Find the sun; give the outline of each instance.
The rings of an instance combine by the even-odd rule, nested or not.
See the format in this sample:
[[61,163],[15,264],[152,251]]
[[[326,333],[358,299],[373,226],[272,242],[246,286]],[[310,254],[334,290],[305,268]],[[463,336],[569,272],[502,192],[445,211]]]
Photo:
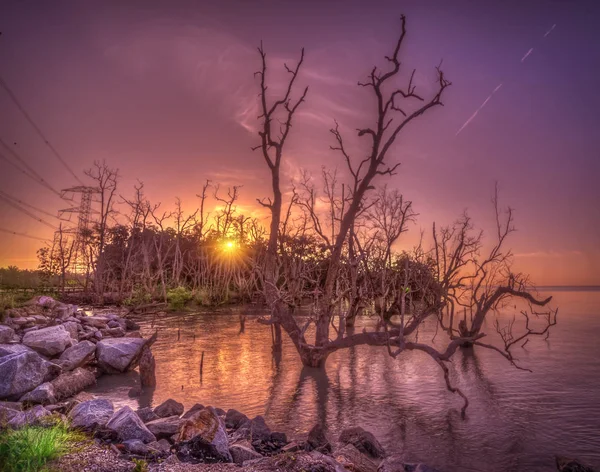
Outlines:
[[223,250],[227,252],[234,252],[237,248],[237,246],[235,242],[233,241],[226,241],[223,246]]

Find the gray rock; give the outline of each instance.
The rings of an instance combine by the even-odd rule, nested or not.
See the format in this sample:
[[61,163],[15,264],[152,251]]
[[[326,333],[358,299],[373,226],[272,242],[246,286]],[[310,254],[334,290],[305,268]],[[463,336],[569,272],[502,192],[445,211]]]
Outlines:
[[159,418],[155,420],[147,422],[145,424],[149,431],[153,433],[157,438],[167,438],[172,436],[178,433],[180,426],[185,420],[180,418],[177,416],[172,416],[165,418]]
[[11,427],[17,429],[27,425],[31,426],[38,425],[43,423],[43,419],[53,414],[40,405],[37,405],[32,408],[26,411],[20,412],[10,420],[7,424]]
[[236,430],[238,428],[243,424],[249,421],[248,417],[242,413],[234,409],[230,409],[226,412],[225,419],[225,424],[227,428]]
[[233,462],[241,466],[244,461],[258,459],[262,458],[262,455],[252,449],[238,444],[233,444],[229,449]]
[[115,338],[120,337],[124,337],[125,335],[125,330],[119,326],[120,327],[101,329],[100,331],[104,337],[113,337]]
[[98,342],[96,346],[96,357],[100,368],[108,373],[122,373],[134,367],[141,354],[142,349],[145,344],[145,340],[140,338],[109,338]]
[[156,415],[151,407],[146,407],[137,410],[136,413],[144,423],[147,423],[154,420],[160,418]]
[[585,465],[580,462],[576,459],[568,458],[559,456],[555,456],[556,464],[558,472],[595,472],[592,468]]
[[13,410],[22,411],[23,409],[23,405],[21,402],[1,401],[0,402],[0,407],[8,408]]
[[331,444],[329,440],[326,435],[325,430],[322,424],[318,423],[308,432],[307,443],[309,450],[315,450],[323,453],[332,451]]
[[49,382],[45,382],[40,385],[33,390],[27,393],[21,397],[19,401],[23,403],[36,404],[47,405],[56,403],[55,391],[53,385]]
[[20,412],[20,410],[15,409],[0,405],[0,430],[6,425],[14,418],[18,416]]
[[61,371],[60,367],[45,360],[34,351],[11,354],[0,358],[0,398],[15,399],[19,398],[27,392],[33,389],[45,381],[49,380],[55,376]]
[[351,444],[361,452],[373,458],[382,458],[386,456],[385,451],[373,434],[358,426],[344,429],[340,435],[339,440],[340,444]]
[[93,359],[96,348],[94,344],[89,341],[82,341],[66,349],[61,355],[59,359],[59,363],[64,371],[69,371],[82,366],[88,363]]
[[147,455],[150,451],[148,446],[144,444],[141,440],[135,439],[130,439],[132,440],[127,440],[123,442],[125,449],[131,454],[143,456]]
[[108,319],[102,316],[86,316],[82,318],[81,319],[82,323],[86,325],[94,327],[94,328],[103,329],[107,328]]
[[69,414],[72,426],[87,430],[91,430],[104,427],[112,417],[114,413],[113,403],[108,400],[104,399],[95,399],[80,403],[73,408]]
[[187,442],[186,450],[181,451],[184,455],[189,454],[195,457],[203,456],[212,457],[216,456],[218,461],[228,462],[232,461],[231,455],[229,449],[228,439],[223,424],[214,410],[210,408],[206,408],[196,412],[182,423],[177,441],[182,442]]
[[116,320],[109,320],[107,324],[108,328],[116,328],[121,327],[121,324]]
[[70,336],[76,341],[79,341],[79,323],[72,321],[67,321],[63,323],[64,328],[68,331]]
[[0,325],[0,344],[10,343],[13,339],[15,333],[13,329],[9,327],[4,325]]
[[67,330],[62,325],[58,325],[40,329],[26,333],[23,338],[23,344],[31,348],[41,354],[48,357],[52,357],[62,353],[67,347],[71,346],[73,340]]
[[253,443],[257,441],[262,442],[269,442],[271,435],[271,431],[265,422],[263,416],[258,416],[248,422],[243,423],[238,430],[239,436],[249,440]]
[[148,447],[157,451],[161,453],[169,453],[171,448],[171,445],[167,439],[160,439],[160,440],[148,444]]
[[193,415],[195,412],[201,410],[205,408],[202,404],[196,403],[181,417],[185,419],[186,419]]
[[51,382],[54,388],[55,396],[59,401],[72,396],[80,392],[86,388],[96,383],[96,378],[95,373],[80,367],[70,372],[63,373]]
[[21,344],[0,344],[0,357],[3,357],[12,354],[24,352],[34,352],[33,350]]
[[184,410],[184,405],[172,399],[168,399],[160,405],[155,408],[154,412],[158,417],[163,418],[173,416],[179,416],[183,414]]
[[333,456],[336,461],[344,466],[345,468],[354,472],[377,472],[378,467],[376,463],[369,459],[366,455],[362,453],[351,444],[347,444],[343,448],[336,450]]
[[124,441],[132,439],[138,439],[145,443],[156,441],[156,437],[149,431],[141,420],[133,410],[129,407],[125,406],[115,413],[107,424],[106,427],[116,433],[121,441]]

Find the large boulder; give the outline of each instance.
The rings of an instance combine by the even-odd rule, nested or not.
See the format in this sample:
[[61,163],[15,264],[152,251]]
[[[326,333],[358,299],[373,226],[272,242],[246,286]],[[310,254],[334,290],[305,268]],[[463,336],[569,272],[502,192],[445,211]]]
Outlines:
[[33,350],[21,344],[0,344],[0,357],[3,357],[12,354],[26,352],[34,352]]
[[226,412],[225,419],[225,423],[227,428],[236,430],[243,424],[249,421],[248,417],[242,413],[234,409],[230,409]]
[[381,458],[385,457],[385,451],[373,434],[358,426],[344,429],[340,435],[339,440],[340,444],[350,444],[352,445],[361,452],[373,458]]
[[56,403],[56,398],[55,391],[53,385],[49,382],[45,382],[40,385],[33,390],[27,393],[18,400],[23,403],[36,404],[47,405]]
[[168,438],[178,433],[181,425],[186,419],[180,419],[178,415],[165,418],[160,418],[145,423],[146,427],[159,439],[164,438]]
[[72,426],[77,428],[81,428],[87,430],[93,430],[97,428],[105,427],[114,414],[113,404],[109,400],[103,399],[95,399],[80,403],[73,408],[69,414]]
[[192,456],[196,453],[217,455],[217,461],[228,462],[232,461],[231,455],[229,451],[228,440],[224,427],[216,412],[211,408],[206,408],[196,412],[181,424],[178,437],[178,442],[190,442],[190,448]]
[[10,343],[13,339],[15,333],[13,329],[9,327],[4,325],[0,325],[0,344]]
[[96,383],[96,377],[94,373],[81,367],[69,372],[63,373],[51,382],[54,388],[54,392],[57,400],[59,401],[72,396],[80,392],[86,388]]
[[201,410],[205,408],[202,404],[196,403],[181,417],[184,418],[188,418],[194,414],[197,411]]
[[96,345],[89,341],[82,341],[66,349],[59,358],[58,362],[64,370],[62,371],[71,371],[88,363],[93,359],[96,348]]
[[25,334],[22,340],[23,344],[31,348],[44,356],[51,357],[61,354],[66,348],[72,345],[74,341],[67,330],[61,325],[57,325],[39,329],[34,331],[30,331]]
[[35,352],[22,352],[8,355],[0,358],[0,399],[18,399],[25,393],[33,389],[42,383],[51,379],[61,371],[60,367],[45,360]]
[[173,416],[179,416],[183,414],[184,410],[184,405],[172,399],[168,399],[154,409],[154,412],[158,417],[163,418]]
[[98,342],[96,346],[96,357],[100,368],[108,373],[121,373],[135,367],[146,341],[141,338],[109,338]]
[[110,430],[115,432],[120,440],[123,441],[134,439],[138,439],[145,443],[156,441],[156,437],[149,431],[141,420],[133,410],[129,407],[125,406],[115,413],[109,421],[106,426]]

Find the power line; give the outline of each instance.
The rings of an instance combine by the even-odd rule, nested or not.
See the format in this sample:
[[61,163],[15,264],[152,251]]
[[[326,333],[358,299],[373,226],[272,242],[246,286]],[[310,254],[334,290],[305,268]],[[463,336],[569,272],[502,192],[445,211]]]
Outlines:
[[4,228],[0,227],[0,231],[14,235],[15,235],[32,239],[34,239],[46,242],[51,242],[51,240],[38,237],[29,235],[24,233],[14,231]]
[[45,136],[41,130],[32,119],[26,111],[19,101],[16,96],[8,86],[0,75],[0,85],[8,94],[17,107],[21,112],[34,129],[39,136],[49,148],[55,156],[70,173],[80,184],[84,184],[83,183],[66,162]]
[[30,212],[16,203],[0,194],[0,200],[4,200],[7,203],[28,216],[37,221],[53,229],[54,230],[58,230],[55,226],[38,217],[34,214]]
[[58,196],[62,198],[61,194],[55,189],[39,174],[30,166],[25,161],[19,154],[15,151],[0,137],[0,144],[19,162],[24,166],[26,170],[22,169],[15,163],[2,154],[0,152],[0,157],[1,157],[8,162],[32,179],[36,181],[54,193]]
[[21,200],[6,193],[1,190],[0,191],[0,196],[11,200],[19,204],[19,205],[27,207],[44,214],[57,219],[61,219],[55,214],[53,214],[45,210],[36,207]]

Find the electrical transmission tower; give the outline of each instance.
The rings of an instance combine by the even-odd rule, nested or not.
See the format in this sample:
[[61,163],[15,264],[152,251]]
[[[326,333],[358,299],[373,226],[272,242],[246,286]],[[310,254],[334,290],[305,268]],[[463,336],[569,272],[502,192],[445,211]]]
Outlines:
[[[100,193],[100,189],[96,187],[82,186],[75,186],[61,191],[61,198],[75,202],[77,193],[80,195],[79,202],[79,206],[74,206],[70,208],[59,210],[60,219],[76,224],[65,229],[61,229],[55,233],[55,241],[67,234],[72,244],[72,250],[69,271],[78,274],[84,273],[88,268],[88,264],[89,258],[88,249],[93,220],[93,214],[98,212],[91,207],[94,200],[94,195]],[[71,215],[76,215],[76,221],[72,221]]]

